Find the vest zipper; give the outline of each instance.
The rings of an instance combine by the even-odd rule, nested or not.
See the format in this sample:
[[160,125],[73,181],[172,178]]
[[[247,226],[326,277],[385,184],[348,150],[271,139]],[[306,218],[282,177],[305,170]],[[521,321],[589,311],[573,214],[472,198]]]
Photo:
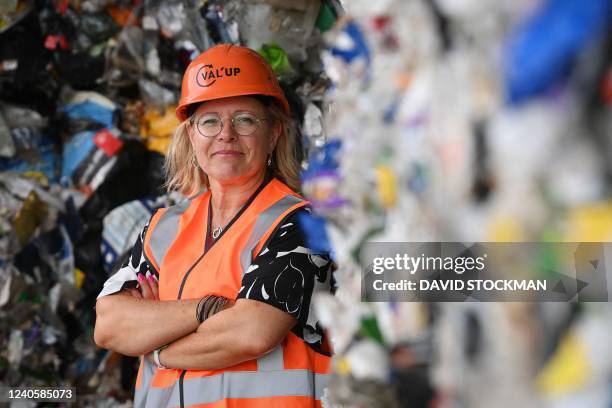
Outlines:
[[179,391],[180,407],[183,408],[184,408],[184,395],[183,384],[184,378],[186,374],[186,370],[183,370],[179,378]]

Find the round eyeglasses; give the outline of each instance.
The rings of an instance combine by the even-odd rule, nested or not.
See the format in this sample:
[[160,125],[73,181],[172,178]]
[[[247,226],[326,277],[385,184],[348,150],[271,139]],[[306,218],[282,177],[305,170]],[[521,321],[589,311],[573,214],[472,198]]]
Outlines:
[[[220,134],[224,127],[224,122],[218,114],[211,113],[202,115],[197,118],[192,119],[192,124],[195,124],[196,129],[202,136],[210,138],[215,137]],[[251,113],[235,113],[231,118],[231,124],[236,133],[242,136],[248,136],[254,133],[258,129],[259,123],[268,119],[259,118]]]

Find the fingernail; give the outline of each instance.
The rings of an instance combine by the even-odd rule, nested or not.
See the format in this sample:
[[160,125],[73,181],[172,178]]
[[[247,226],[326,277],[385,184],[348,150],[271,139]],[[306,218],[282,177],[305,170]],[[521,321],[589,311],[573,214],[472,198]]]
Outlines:
[[152,283],[156,283],[153,276],[151,275],[150,275],[147,277],[150,282]]
[[159,283],[159,280],[157,276],[153,275],[154,278],[157,283]]
[[142,282],[144,278],[142,274],[141,273],[137,273],[137,280],[140,282]]

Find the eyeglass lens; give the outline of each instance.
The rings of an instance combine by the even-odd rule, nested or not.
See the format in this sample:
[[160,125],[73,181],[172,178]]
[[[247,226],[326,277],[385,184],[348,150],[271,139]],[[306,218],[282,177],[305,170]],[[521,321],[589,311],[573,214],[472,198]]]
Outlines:
[[[216,114],[205,114],[196,120],[196,126],[199,133],[206,137],[213,137],[218,135],[222,130],[224,125],[222,119]],[[254,115],[247,113],[240,113],[235,115],[231,118],[231,122],[234,129],[239,135],[246,136],[250,135],[256,131],[260,120]]]

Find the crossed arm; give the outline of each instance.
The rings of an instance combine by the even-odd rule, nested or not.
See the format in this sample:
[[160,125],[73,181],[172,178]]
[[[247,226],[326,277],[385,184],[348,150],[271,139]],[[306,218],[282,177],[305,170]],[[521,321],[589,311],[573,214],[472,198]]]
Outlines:
[[115,295],[106,296],[99,299],[96,305],[96,322],[94,336],[95,342],[101,347],[113,350],[125,355],[134,356],[145,355],[164,345],[169,344],[160,355],[161,362],[168,368],[187,369],[220,369],[259,357],[272,349],[279,344],[296,322],[293,317],[274,307],[254,300],[240,299],[225,309],[200,324],[195,317],[198,300],[163,301],[157,299],[157,282],[144,279],[140,281],[141,293],[123,291]]

